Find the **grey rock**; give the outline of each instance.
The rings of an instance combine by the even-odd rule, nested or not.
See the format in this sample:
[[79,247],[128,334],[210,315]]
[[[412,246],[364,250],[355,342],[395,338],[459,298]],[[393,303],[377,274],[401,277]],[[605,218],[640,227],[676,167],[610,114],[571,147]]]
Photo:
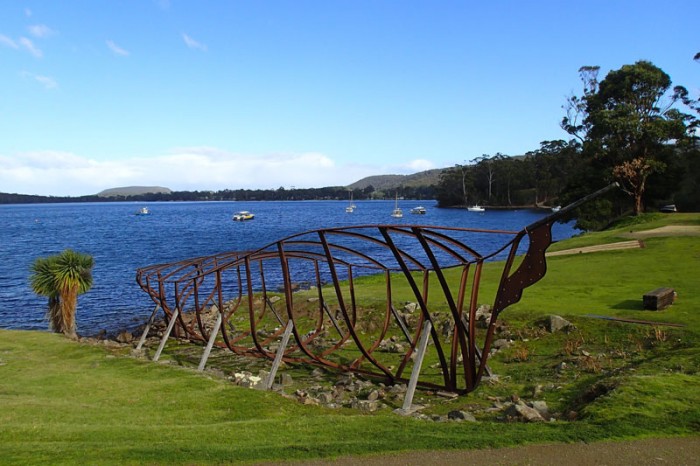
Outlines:
[[117,342],[122,343],[131,343],[134,339],[134,338],[133,334],[127,331],[122,331],[117,335],[116,340]]
[[544,401],[537,400],[539,401],[533,401],[527,404],[532,408],[534,409],[544,418],[550,417],[549,416],[549,411],[547,403]]
[[476,422],[475,417],[470,413],[465,411],[459,410],[454,410],[449,412],[447,416],[449,420],[461,421]]
[[527,422],[544,422],[545,420],[536,409],[530,407],[523,403],[515,403],[508,408],[505,413],[507,417],[517,420],[521,420]]
[[376,411],[379,407],[379,403],[377,401],[361,400],[353,400],[351,406],[363,412],[372,412]]
[[404,311],[409,313],[413,313],[417,310],[418,306],[418,304],[414,302],[408,302],[410,303],[406,303],[403,309],[404,309]]
[[501,338],[496,340],[492,343],[492,347],[495,349],[499,350],[501,349],[510,347],[513,343],[509,340]]
[[555,315],[550,315],[545,318],[544,323],[545,328],[548,332],[553,333],[564,330],[570,330],[576,328],[570,322],[563,318],[559,316]]

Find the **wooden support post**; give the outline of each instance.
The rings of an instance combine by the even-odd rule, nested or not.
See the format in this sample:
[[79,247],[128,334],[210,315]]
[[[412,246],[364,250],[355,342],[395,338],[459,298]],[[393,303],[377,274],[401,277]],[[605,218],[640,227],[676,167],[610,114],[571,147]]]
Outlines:
[[198,367],[198,371],[203,371],[217,336],[222,323],[222,313],[219,311],[217,319],[214,326],[211,330],[211,334],[206,347],[203,354]]
[[411,412],[412,402],[421,368],[422,363],[427,349],[427,345],[430,334],[432,330],[432,325],[430,321],[426,320],[423,327],[423,332],[421,335],[418,346],[413,368],[405,396],[403,407],[398,411],[402,414],[410,414]]
[[156,312],[161,306],[157,303],[150,317],[147,322],[146,326],[138,343],[135,350],[140,350],[145,342],[146,339],[152,325],[155,320]]
[[176,308],[172,315],[166,331],[163,336],[160,343],[155,355],[152,361],[158,361],[160,357],[162,351],[165,345],[167,340],[169,337],[176,322],[176,320],[179,314],[179,309]]
[[277,371],[280,365],[287,345],[293,328],[293,321],[289,320],[282,338],[280,345],[277,350],[274,361],[267,380],[265,384],[265,389],[269,390],[272,388]]

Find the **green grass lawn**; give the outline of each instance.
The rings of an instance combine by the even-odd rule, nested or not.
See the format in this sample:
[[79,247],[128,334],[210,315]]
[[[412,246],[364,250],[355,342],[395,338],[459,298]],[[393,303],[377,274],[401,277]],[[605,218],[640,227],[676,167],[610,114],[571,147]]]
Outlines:
[[[700,277],[700,237],[661,237],[645,239],[645,248],[549,258],[546,278],[524,292],[522,301],[502,313],[516,344],[488,361],[503,382],[495,385],[482,384],[476,391],[445,404],[434,404],[435,412],[487,405],[492,398],[528,393],[534,386],[543,385],[543,397],[556,412],[573,414],[548,423],[507,423],[486,415],[474,423],[436,422],[399,416],[386,409],[367,415],[352,409],[333,409],[303,405],[274,393],[241,388],[214,374],[199,373],[187,367],[135,359],[103,347],[77,343],[47,332],[0,331],[0,464],[212,464],[313,459],[353,454],[376,454],[410,450],[482,448],[548,442],[569,442],[661,436],[697,435],[700,430]],[[650,216],[605,232],[582,236],[556,245],[557,249],[621,240],[622,233],[658,227],[669,223],[700,224],[700,215]],[[659,286],[672,286],[680,297],[670,309],[657,312],[641,310],[641,294]],[[559,314],[575,324],[575,332],[543,335],[536,321],[549,314]],[[683,327],[629,324],[594,318],[595,315],[679,324]],[[496,267],[486,269],[483,282],[493,282],[498,273]],[[168,345],[164,359],[172,361],[175,345]],[[559,373],[554,368],[564,360],[570,369]]]

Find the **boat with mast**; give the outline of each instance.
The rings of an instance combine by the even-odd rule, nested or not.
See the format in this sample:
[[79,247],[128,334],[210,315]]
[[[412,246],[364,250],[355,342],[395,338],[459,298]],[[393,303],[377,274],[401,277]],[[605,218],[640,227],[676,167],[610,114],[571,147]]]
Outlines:
[[356,207],[356,206],[353,202],[353,193],[354,192],[350,191],[350,200],[349,204],[345,209],[346,213],[353,213]]
[[398,194],[396,194],[395,201],[395,206],[391,214],[391,216],[395,218],[399,218],[403,217],[403,213],[401,208],[398,207]]

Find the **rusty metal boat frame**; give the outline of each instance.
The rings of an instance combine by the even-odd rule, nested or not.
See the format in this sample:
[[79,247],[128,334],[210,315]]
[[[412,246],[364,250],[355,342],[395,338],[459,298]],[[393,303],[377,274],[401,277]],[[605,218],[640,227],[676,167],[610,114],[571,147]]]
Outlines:
[[[137,269],[136,281],[155,303],[149,326],[160,308],[169,327],[158,351],[158,355],[172,329],[178,336],[207,343],[206,356],[213,346],[226,348],[238,355],[316,365],[379,379],[389,384],[407,382],[410,374],[419,386],[463,394],[474,390],[488,370],[487,362],[500,312],[521,299],[523,290],[540,280],[546,273],[545,251],[551,243],[551,225],[581,204],[612,189],[612,184],[518,231],[493,230],[417,225],[367,225],[313,230],[290,236],[253,251],[225,253]],[[493,288],[490,316],[482,329],[477,327],[477,309],[484,298],[479,295],[483,264],[493,259],[503,259],[503,270],[497,287]],[[500,240],[498,248],[483,255],[466,244],[472,235],[492,235]],[[419,375],[421,362],[427,353],[431,359],[430,369]],[[384,300],[376,302],[377,285],[383,285]],[[415,313],[403,310],[407,302],[414,303]],[[363,294],[363,287],[373,287],[374,294]],[[139,347],[149,331],[147,326]]]

